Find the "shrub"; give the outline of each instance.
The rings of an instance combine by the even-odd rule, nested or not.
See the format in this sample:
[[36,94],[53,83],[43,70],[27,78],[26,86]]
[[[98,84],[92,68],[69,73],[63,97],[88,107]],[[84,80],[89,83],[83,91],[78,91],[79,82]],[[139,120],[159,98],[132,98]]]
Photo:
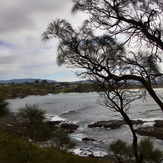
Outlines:
[[20,122],[24,122],[30,124],[41,122],[43,122],[45,119],[45,111],[41,110],[42,109],[39,109],[38,105],[27,105],[26,103],[25,107],[19,109],[18,116]]
[[71,139],[68,134],[67,132],[62,129],[59,129],[55,131],[54,134],[52,141],[52,145],[61,150],[63,150],[68,151],[66,150],[71,149],[75,146],[75,142],[72,140]]
[[6,116],[9,112],[9,106],[8,102],[6,102],[1,96],[0,98],[0,117]]
[[52,135],[52,131],[49,126],[45,123],[44,124],[45,116],[45,111],[41,110],[37,105],[27,105],[23,108],[20,108],[18,114],[18,121],[23,124],[24,124],[25,130],[24,132],[25,136],[26,136],[37,141],[44,141],[50,139],[51,135]]
[[142,154],[143,160],[149,163],[154,163],[152,162],[158,163],[161,158],[163,155],[162,151],[161,151],[158,149],[154,149],[154,145],[153,144],[150,140],[149,138],[145,139],[144,139],[140,141],[139,148],[140,153]]
[[[151,142],[149,138],[147,139],[145,139],[141,140],[138,146],[139,147],[138,150],[139,154],[142,156],[143,162],[144,163],[158,163],[161,158],[163,155],[162,151],[161,151],[158,149],[154,149],[154,144],[153,146],[152,140]],[[117,161],[120,163],[126,160],[129,160],[133,158],[132,146],[127,144],[127,143],[121,140],[118,140],[110,144],[109,148],[110,150],[114,155]]]
[[113,152],[114,155],[118,162],[120,162],[120,163],[124,161],[124,160],[131,159],[133,156],[132,150],[132,146],[127,144],[127,143],[123,141],[118,139],[118,140],[111,143],[109,147],[109,150]]

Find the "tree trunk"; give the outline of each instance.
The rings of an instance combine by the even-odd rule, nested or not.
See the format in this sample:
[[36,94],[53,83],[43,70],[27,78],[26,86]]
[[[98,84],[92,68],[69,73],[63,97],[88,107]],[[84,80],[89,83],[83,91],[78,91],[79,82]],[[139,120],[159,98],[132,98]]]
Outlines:
[[163,103],[157,95],[153,89],[152,86],[151,86],[145,81],[143,82],[142,83],[148,92],[155,101],[159,106],[161,109],[163,114]]
[[133,137],[133,144],[132,142],[133,151],[136,161],[136,163],[142,163],[142,160],[139,155],[138,150],[138,145],[137,136],[135,131],[133,127],[133,125],[130,119],[126,113],[122,110],[120,112],[124,119],[124,120],[128,125],[132,133]]
[[116,81],[127,80],[135,80],[141,82],[142,84],[151,96],[159,106],[162,111],[163,114],[163,103],[157,95],[150,84],[144,79],[141,77],[133,75],[125,75],[121,77],[117,77],[119,78],[115,79]]

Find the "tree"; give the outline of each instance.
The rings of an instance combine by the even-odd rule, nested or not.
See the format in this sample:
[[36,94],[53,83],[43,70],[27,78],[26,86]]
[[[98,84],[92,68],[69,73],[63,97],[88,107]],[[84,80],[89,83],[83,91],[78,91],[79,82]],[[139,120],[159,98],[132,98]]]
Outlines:
[[163,76],[159,71],[157,63],[157,58],[149,53],[140,51],[136,53],[132,52],[126,53],[123,45],[116,42],[113,38],[108,35],[99,36],[95,36],[91,29],[89,28],[87,20],[84,22],[82,27],[77,31],[65,20],[57,20],[48,25],[47,29],[42,36],[45,42],[53,37],[57,37],[60,41],[58,48],[58,54],[57,61],[59,66],[64,64],[72,68],[81,68],[87,70],[84,72],[78,73],[78,75],[97,81],[97,80],[101,83],[109,83],[113,81],[119,83],[125,81],[139,81],[145,88],[152,97],[160,107],[163,112],[163,104],[155,92],[152,87],[153,82],[155,82],[157,78]]
[[58,54],[57,61],[59,66],[64,64],[72,68],[81,68],[82,71],[77,73],[82,77],[92,80],[102,89],[102,93],[100,93],[101,100],[101,104],[105,105],[110,109],[119,113],[128,125],[132,133],[133,139],[133,152],[137,163],[141,163],[142,161],[140,156],[138,152],[137,137],[131,121],[127,114],[130,108],[130,104],[132,101],[145,95],[143,92],[139,91],[136,92],[126,89],[133,85],[133,80],[139,81],[146,89],[158,104],[163,111],[163,104],[154,91],[152,87],[152,84],[158,76],[161,76],[156,60],[155,56],[154,56],[147,52],[138,52],[137,54],[132,52],[130,54],[126,53],[124,46],[121,44],[116,42],[111,36],[107,35],[100,36],[96,36],[89,27],[87,21],[85,21],[82,27],[77,31],[65,20],[58,20],[51,23],[46,30],[43,35],[43,40],[47,40],[53,37],[57,37],[60,42],[58,48]]
[[90,17],[89,21],[94,27],[103,29],[113,36],[122,35],[122,33],[125,37],[124,43],[132,41],[135,37],[135,39],[140,46],[143,42],[147,44],[149,49],[150,47],[153,53],[158,54],[157,52],[160,51],[162,54],[163,46],[163,39],[162,41],[163,33],[162,23],[163,19],[163,2],[159,0],[71,0],[74,4],[72,11],[74,13],[78,11],[86,11]]

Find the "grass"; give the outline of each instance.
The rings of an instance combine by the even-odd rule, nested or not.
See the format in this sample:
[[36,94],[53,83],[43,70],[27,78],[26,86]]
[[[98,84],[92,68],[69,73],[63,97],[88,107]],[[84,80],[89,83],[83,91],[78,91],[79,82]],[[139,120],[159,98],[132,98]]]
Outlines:
[[[0,128],[0,163],[99,163],[103,162],[101,161],[96,158],[85,158],[68,153],[58,150],[52,147],[41,148],[37,145],[33,143],[29,143],[28,141],[21,139],[12,133],[1,127]],[[105,163],[109,163],[107,162],[105,161]]]

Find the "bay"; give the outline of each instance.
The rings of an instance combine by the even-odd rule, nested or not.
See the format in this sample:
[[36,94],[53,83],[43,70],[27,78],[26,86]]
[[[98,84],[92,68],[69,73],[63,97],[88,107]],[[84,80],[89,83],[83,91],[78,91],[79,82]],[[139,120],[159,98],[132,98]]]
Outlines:
[[[87,128],[88,124],[91,124],[98,121],[104,120],[108,120],[121,119],[116,113],[111,111],[103,106],[99,105],[97,101],[99,96],[97,93],[93,92],[94,93],[77,93],[55,94],[51,94],[43,96],[29,96],[25,98],[21,99],[12,99],[8,100],[10,107],[12,111],[17,112],[20,107],[24,107],[26,103],[27,104],[36,104],[42,109],[46,111],[46,115],[48,119],[53,121],[58,120],[63,120],[67,122],[75,123],[75,124],[79,125],[79,129],[74,133],[70,136],[77,142],[77,146],[74,152],[81,155],[86,155],[91,152],[95,155],[102,156],[106,154],[108,149],[108,145],[113,141],[117,139],[121,139],[131,144],[132,136],[128,127],[125,125],[118,129],[112,130],[114,129],[94,128]],[[129,115],[132,119],[139,119],[148,121],[143,126],[148,126],[152,125],[154,120],[163,119],[163,115],[161,111],[157,105],[149,95],[146,100],[142,99],[137,100],[132,103]],[[152,140],[159,149],[163,150],[163,141],[156,139],[152,138]],[[92,142],[85,142],[81,139],[84,138],[87,137],[97,140]],[[163,95],[163,89],[157,89],[156,91],[160,96]],[[159,110],[157,111],[151,112],[147,114],[143,114],[148,110],[155,110]],[[138,136],[140,140],[144,137]]]

